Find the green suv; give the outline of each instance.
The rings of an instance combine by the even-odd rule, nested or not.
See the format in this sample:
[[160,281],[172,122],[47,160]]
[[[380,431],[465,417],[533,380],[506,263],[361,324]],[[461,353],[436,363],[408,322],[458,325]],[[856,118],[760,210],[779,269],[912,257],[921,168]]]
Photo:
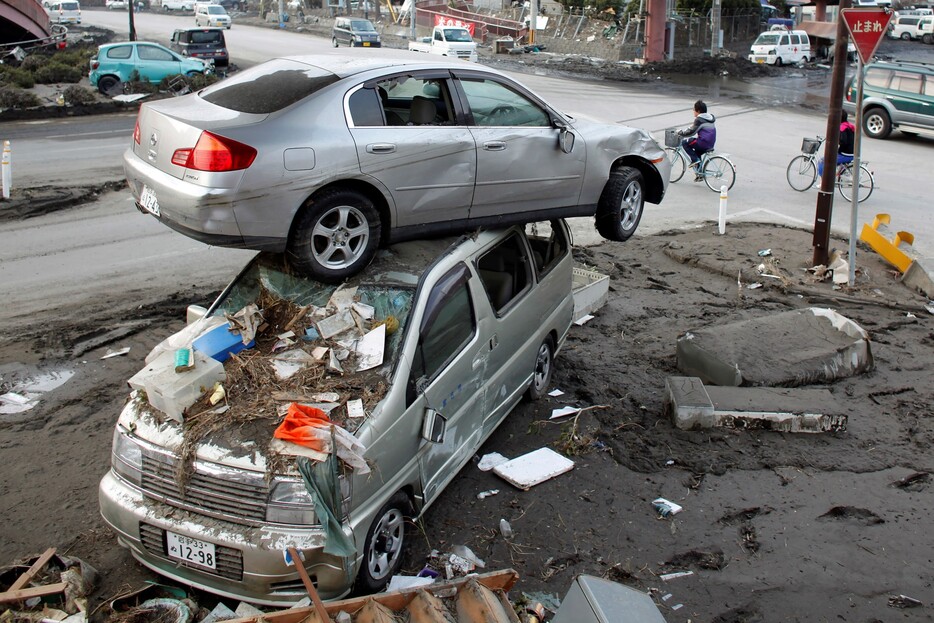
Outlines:
[[[887,138],[895,127],[907,134],[934,133],[934,64],[912,61],[881,61],[867,64],[863,89],[863,129],[868,136],[879,139]],[[855,114],[856,108],[857,86],[855,76],[848,87],[843,107],[849,114]]]

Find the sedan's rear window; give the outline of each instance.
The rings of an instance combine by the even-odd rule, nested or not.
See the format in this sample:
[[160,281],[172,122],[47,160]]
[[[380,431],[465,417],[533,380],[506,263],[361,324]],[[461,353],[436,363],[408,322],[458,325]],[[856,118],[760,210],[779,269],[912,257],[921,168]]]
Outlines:
[[247,70],[234,77],[218,83],[201,91],[201,97],[206,101],[225,108],[243,113],[268,114],[283,109],[332,84],[340,79],[337,75],[314,66],[285,59],[277,59]]

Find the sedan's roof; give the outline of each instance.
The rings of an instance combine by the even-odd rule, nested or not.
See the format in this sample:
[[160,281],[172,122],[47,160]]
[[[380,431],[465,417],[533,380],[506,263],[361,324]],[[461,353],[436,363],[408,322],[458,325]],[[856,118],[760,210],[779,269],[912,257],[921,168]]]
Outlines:
[[407,53],[389,49],[384,50],[373,48],[359,48],[359,54],[356,50],[330,54],[302,55],[281,57],[289,60],[317,67],[343,78],[368,71],[395,67],[417,70],[428,69],[469,69],[502,76],[501,72],[474,63],[448,57],[438,57],[444,60],[425,59],[428,54],[411,52]]

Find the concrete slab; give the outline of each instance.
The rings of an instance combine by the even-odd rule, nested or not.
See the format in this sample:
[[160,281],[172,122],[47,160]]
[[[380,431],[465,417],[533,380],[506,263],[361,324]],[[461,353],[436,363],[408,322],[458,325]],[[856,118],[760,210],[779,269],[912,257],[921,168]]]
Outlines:
[[848,419],[836,402],[832,393],[825,389],[797,388],[746,388],[705,386],[698,377],[669,377],[666,381],[666,408],[676,427],[685,430],[718,427],[773,430],[783,432],[811,432],[842,431],[846,429]]
[[934,299],[934,257],[919,257],[914,259],[905,272],[901,280],[903,284],[913,289],[922,293],[930,299]]
[[787,387],[826,382],[849,377],[871,369],[873,364],[868,335],[859,325],[828,308],[807,308],[686,332],[677,343],[677,368],[686,376],[696,376],[708,385],[731,386],[782,386]]

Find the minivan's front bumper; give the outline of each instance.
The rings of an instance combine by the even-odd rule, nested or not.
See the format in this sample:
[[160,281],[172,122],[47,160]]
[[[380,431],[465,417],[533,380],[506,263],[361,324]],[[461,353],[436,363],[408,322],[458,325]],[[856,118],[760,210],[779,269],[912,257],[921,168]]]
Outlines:
[[[118,540],[141,564],[166,577],[224,597],[277,607],[290,606],[308,595],[294,566],[285,565],[284,550],[293,545],[305,556],[305,565],[322,599],[335,599],[345,596],[352,586],[352,570],[346,570],[342,559],[322,553],[326,535],[318,527],[304,528],[275,525],[251,527],[197,515],[144,496],[141,491],[110,471],[100,480],[99,500],[102,518],[118,534]],[[216,572],[167,557],[166,552],[166,531],[215,544],[218,560],[225,559]]]

